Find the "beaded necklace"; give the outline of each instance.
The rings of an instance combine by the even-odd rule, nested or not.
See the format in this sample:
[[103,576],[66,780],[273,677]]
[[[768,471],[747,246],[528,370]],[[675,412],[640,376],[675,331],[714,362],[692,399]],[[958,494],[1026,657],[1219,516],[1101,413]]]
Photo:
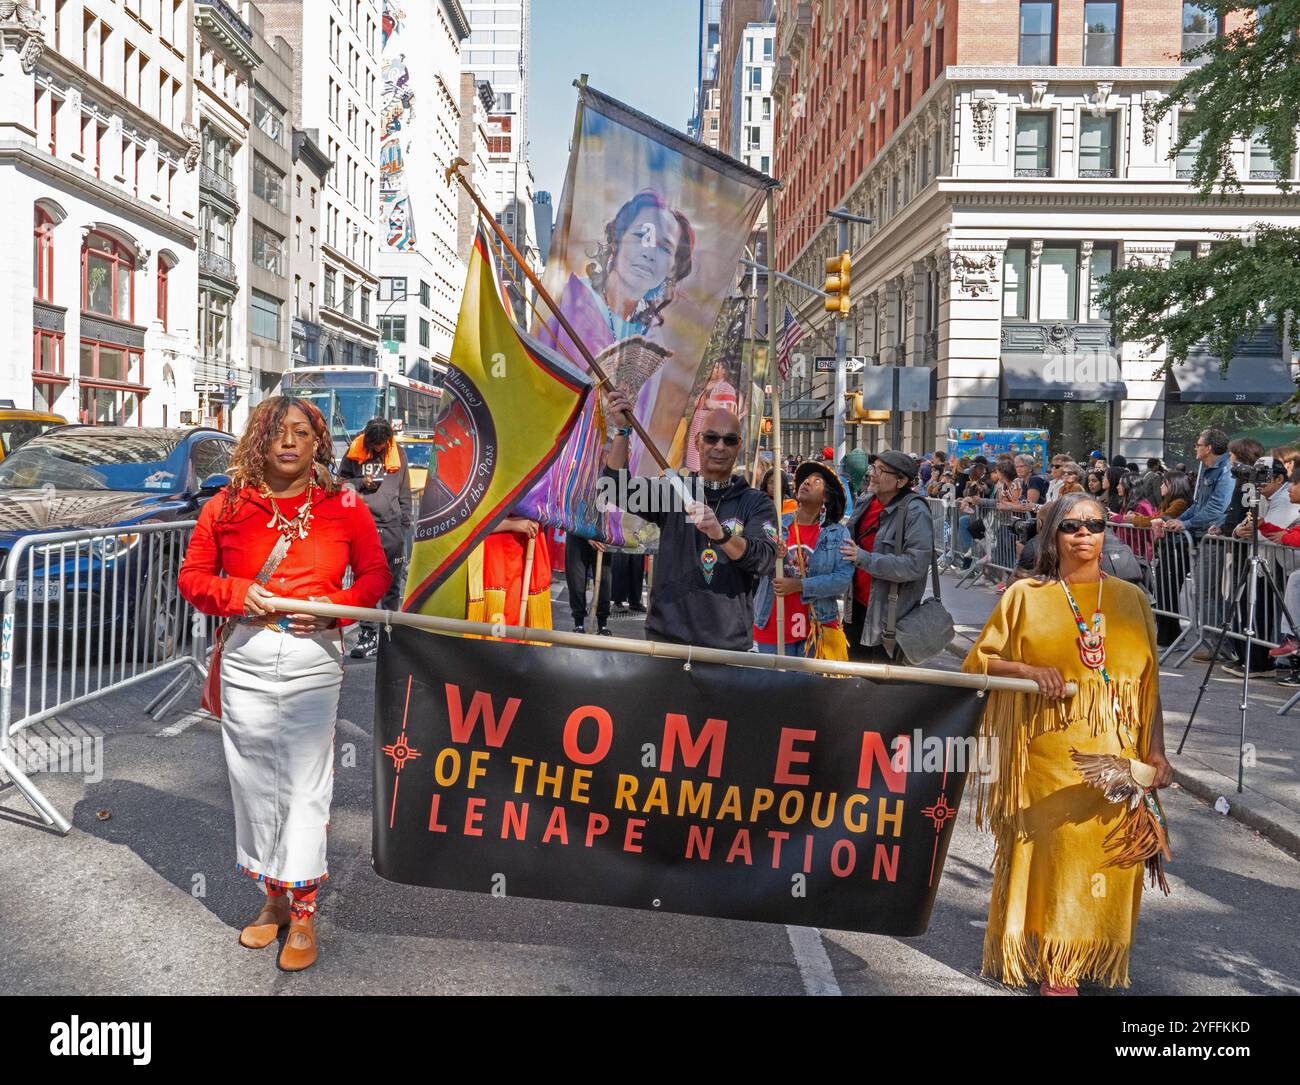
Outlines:
[[1084,619],[1066,580],[1062,576],[1061,583],[1079,632],[1078,640],[1081,659],[1086,666],[1099,672],[1107,689],[1117,729],[1122,726],[1130,746],[1136,749],[1134,737],[1127,721],[1122,719],[1118,696],[1113,687],[1111,678],[1105,666],[1105,617],[1101,610],[1103,583],[1107,575],[1101,572],[1098,584],[1097,602],[1090,629]]

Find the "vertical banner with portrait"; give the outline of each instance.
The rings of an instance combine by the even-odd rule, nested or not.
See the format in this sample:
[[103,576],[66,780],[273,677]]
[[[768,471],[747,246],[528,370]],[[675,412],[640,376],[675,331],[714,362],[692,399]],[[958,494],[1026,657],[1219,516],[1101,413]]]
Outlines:
[[[583,84],[580,89],[578,124],[544,279],[547,290],[592,355],[634,402],[638,420],[674,466],[682,466],[696,409],[707,400],[738,411],[736,358],[701,374],[701,366],[723,302],[735,278],[737,263],[772,179],[657,122]],[[599,510],[596,496],[608,433],[598,397],[592,396],[555,465],[518,506],[518,513],[584,537],[630,546],[648,541],[643,522],[616,509]],[[585,369],[581,353],[551,314],[534,329],[534,335]],[[638,437],[633,439],[630,466],[633,473],[657,475],[660,471]]]

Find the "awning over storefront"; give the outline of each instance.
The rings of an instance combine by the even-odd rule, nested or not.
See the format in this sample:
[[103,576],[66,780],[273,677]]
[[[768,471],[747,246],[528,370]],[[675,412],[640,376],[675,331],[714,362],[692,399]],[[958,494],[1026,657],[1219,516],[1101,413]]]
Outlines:
[[1233,357],[1225,371],[1220,371],[1221,359],[1211,355],[1192,353],[1185,362],[1172,366],[1171,375],[1181,403],[1232,403],[1275,405],[1288,401],[1295,395],[1297,386],[1279,348],[1276,356],[1246,355]]
[[1050,359],[1036,354],[1007,352],[1002,355],[1001,398],[1007,401],[1112,401],[1125,399],[1127,392],[1126,386],[1119,378],[1118,365],[1104,355],[1097,358],[1068,359],[1071,364],[1064,364],[1065,358]]

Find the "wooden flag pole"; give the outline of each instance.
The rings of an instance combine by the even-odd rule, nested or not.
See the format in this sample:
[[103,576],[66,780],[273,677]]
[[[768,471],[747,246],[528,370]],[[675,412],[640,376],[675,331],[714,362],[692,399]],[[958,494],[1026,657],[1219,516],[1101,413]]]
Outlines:
[[[773,486],[778,542],[784,544],[785,534],[782,528],[782,488],[783,474],[782,461],[779,362],[776,355],[776,298],[774,288],[775,278],[772,273],[775,258],[774,199],[773,190],[769,188],[766,199],[768,242],[767,249],[769,274],[767,287],[768,323],[768,350],[766,376],[772,387],[773,451]],[[775,594],[775,619],[777,623],[777,656],[785,656],[785,597]],[[784,562],[778,553],[774,573],[774,577],[784,577]]]
[[[524,628],[528,627],[527,607],[536,547],[536,536],[530,536],[527,545],[523,572],[519,622],[520,626]],[[544,530],[539,524],[538,530]]]
[[602,549],[597,548],[594,579],[592,605],[589,613],[594,615],[598,612],[604,552]]
[[[516,263],[580,353],[599,383],[607,388],[612,388],[612,383],[601,365],[597,362],[584,342],[495,218],[487,209],[469,181],[461,174],[461,168],[468,164],[465,159],[457,157],[444,172],[448,185],[453,177],[458,181],[480,212],[483,219],[501,241]],[[662,471],[672,479],[680,480],[639,420],[632,413],[630,417],[631,427]]]

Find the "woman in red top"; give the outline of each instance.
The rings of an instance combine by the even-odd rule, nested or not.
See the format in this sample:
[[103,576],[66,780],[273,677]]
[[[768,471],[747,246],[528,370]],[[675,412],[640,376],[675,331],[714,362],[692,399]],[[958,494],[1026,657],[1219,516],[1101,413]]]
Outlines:
[[[222,732],[235,812],[237,867],[266,885],[267,899],[259,915],[240,935],[243,946],[265,948],[287,924],[291,928],[279,959],[281,969],[296,971],[310,966],[318,955],[313,919],[317,887],[327,877],[326,836],[332,792],[333,735],[343,666],[342,634],[337,621],[303,614],[279,615],[268,603],[274,595],[372,608],[389,587],[391,575],[372,515],[351,491],[341,491],[331,475],[332,443],[322,415],[311,403],[275,396],[256,406],[231,462],[231,483],[202,509],[178,577],[181,594],[201,612],[236,620],[220,654]],[[341,587],[348,566],[355,577],[350,589]]]

